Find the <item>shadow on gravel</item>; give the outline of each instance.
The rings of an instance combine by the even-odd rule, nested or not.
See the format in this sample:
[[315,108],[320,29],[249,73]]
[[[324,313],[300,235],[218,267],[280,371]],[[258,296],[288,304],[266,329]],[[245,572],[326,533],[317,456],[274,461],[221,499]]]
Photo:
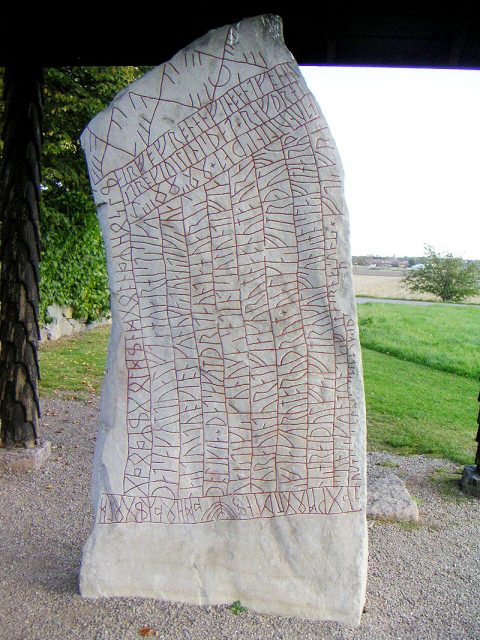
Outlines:
[[474,502],[478,499],[471,495],[466,494],[461,491],[460,487],[461,471],[455,471],[453,472],[448,469],[438,468],[433,471],[429,477],[429,481],[433,486],[435,491],[443,498],[452,501],[462,503]]
[[30,554],[25,563],[24,569],[31,587],[58,594],[79,595],[78,583],[82,549],[66,545],[61,541],[48,538],[47,543],[48,548],[44,547],[38,553]]

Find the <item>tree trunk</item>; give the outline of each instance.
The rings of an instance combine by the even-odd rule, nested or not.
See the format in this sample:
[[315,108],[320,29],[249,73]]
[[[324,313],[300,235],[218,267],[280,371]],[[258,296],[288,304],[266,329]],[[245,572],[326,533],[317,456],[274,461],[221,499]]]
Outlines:
[[39,224],[41,130],[43,109],[43,73],[40,67],[18,67],[12,66],[5,69],[4,86],[4,144],[1,179],[0,219],[1,223],[0,244],[1,277],[0,288],[0,446],[32,447],[38,444],[40,412],[38,393],[39,366],[37,353],[39,334],[38,316],[40,243]]

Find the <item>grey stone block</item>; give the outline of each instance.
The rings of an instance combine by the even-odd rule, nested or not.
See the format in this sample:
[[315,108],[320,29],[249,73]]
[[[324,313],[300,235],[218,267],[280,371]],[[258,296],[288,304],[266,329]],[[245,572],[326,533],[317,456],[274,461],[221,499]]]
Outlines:
[[412,499],[404,482],[393,472],[389,470],[374,471],[369,474],[368,483],[367,506],[367,517],[396,521],[418,522],[419,518],[419,511],[416,502]]
[[359,624],[365,598],[367,559],[367,526],[365,514],[365,412],[356,312],[350,265],[349,230],[340,159],[326,122],[282,38],[280,18],[260,15],[210,32],[121,92],[110,106],[90,122],[82,137],[107,254],[113,321],[106,376],[103,387],[92,491],[96,520],[81,561],[80,590],[85,597],[132,596],[210,605],[236,602],[261,613]]
[[460,484],[460,488],[464,493],[480,497],[480,475],[476,466],[474,465],[469,465],[464,468],[461,479]]
[[32,448],[0,448],[0,468],[7,468],[19,471],[29,471],[39,469],[51,454],[51,445],[50,441],[45,441]]

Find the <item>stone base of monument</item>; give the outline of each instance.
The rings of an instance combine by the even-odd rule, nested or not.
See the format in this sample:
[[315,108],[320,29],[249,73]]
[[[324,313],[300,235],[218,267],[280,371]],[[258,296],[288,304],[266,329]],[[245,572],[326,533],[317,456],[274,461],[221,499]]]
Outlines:
[[170,525],[143,523],[97,525],[84,548],[80,579],[81,596],[92,598],[107,597],[142,597],[202,605],[225,605],[238,600],[249,609],[260,613],[314,620],[335,620],[350,626],[358,626],[365,599],[365,573],[368,553],[365,512],[344,515],[285,517],[242,521],[242,533],[238,536],[233,522],[219,520],[201,525],[174,525],[174,534]]
[[473,495],[480,498],[480,474],[476,466],[477,465],[469,465],[464,468],[460,482],[460,487],[463,492],[467,494]]
[[419,512],[417,504],[411,497],[405,484],[396,474],[391,471],[384,470],[380,472],[376,470],[369,473],[368,483],[367,516],[376,519],[406,522],[417,522],[419,519]]
[[0,468],[8,468],[17,471],[35,471],[41,467],[51,454],[51,445],[50,441],[45,441],[32,448],[0,448]]

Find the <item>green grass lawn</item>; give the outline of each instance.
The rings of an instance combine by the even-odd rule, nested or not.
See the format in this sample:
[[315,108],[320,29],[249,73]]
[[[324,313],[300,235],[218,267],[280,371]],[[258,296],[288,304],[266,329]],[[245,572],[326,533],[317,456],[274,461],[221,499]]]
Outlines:
[[357,306],[362,347],[412,362],[425,365],[438,370],[457,374],[478,381],[480,377],[480,309],[463,307],[398,305],[377,303],[365,303]]
[[470,379],[393,357],[364,348],[362,352],[364,367],[364,378],[367,415],[367,440],[369,449],[390,450],[400,454],[429,454],[450,459],[462,464],[473,463],[476,445],[474,441],[476,430],[478,382]]
[[40,395],[50,395],[57,391],[63,392],[70,397],[81,399],[92,393],[99,393],[104,374],[110,327],[102,327],[52,342],[41,343],[39,354],[41,372]]
[[[406,305],[369,304],[358,306],[360,320],[368,428],[367,433],[369,448],[395,451],[399,453],[420,453],[449,458],[462,464],[473,462],[475,449],[476,419],[478,411],[480,310],[451,307],[418,307]],[[104,371],[109,333],[109,327],[92,330],[74,337],[42,345],[40,351],[42,378],[40,389],[42,396],[58,392],[71,397],[82,399],[99,392]]]

